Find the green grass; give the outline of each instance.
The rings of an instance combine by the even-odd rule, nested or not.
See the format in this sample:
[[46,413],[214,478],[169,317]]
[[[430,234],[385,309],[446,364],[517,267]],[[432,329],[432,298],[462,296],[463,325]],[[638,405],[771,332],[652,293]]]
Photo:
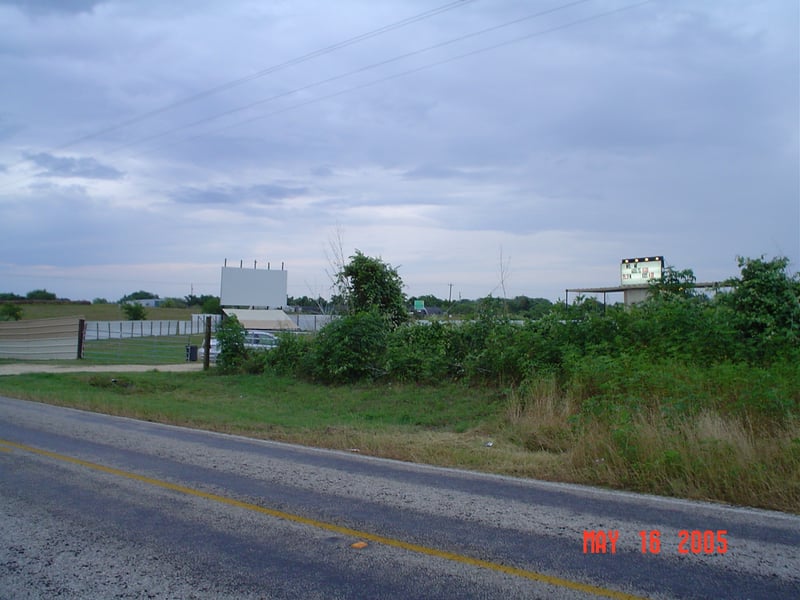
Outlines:
[[223,431],[250,432],[282,430],[324,430],[328,428],[353,428],[371,430],[382,430],[395,428],[463,431],[477,427],[501,414],[502,404],[495,395],[456,385],[436,387],[396,386],[367,386],[325,387],[271,375],[251,377],[217,375],[213,372],[163,373],[155,370],[144,373],[112,373],[36,374],[0,378],[0,392],[6,395],[106,413]]
[[[216,370],[182,373],[157,372],[114,373],[37,374],[0,377],[0,394],[133,418],[334,449],[353,450],[382,457],[526,477],[587,484],[680,497],[709,500],[800,513],[800,426],[797,370],[781,364],[770,370],[746,367],[702,369],[667,363],[656,367],[683,380],[671,390],[650,388],[637,398],[642,382],[615,383],[605,395],[597,391],[617,375],[614,366],[602,363],[575,374],[567,385],[559,384],[554,376],[546,374],[523,389],[506,391],[451,383],[432,386],[390,384],[323,386],[269,373],[257,376],[219,375]],[[759,382],[758,390],[743,382]]]
[[[110,321],[127,320],[119,304],[78,304],[74,303],[64,304],[37,303],[33,304],[19,304],[23,311],[22,320],[68,317],[75,317],[80,316],[90,321]],[[146,315],[148,320],[189,320],[193,314],[199,314],[201,311],[199,307],[194,307],[190,309],[174,308],[159,308],[146,308]]]
[[87,341],[84,346],[84,357],[80,363],[85,364],[143,364],[147,365],[172,364],[184,362],[186,357],[186,345],[193,345],[200,346],[203,342],[203,335],[188,336],[184,335],[131,338]]

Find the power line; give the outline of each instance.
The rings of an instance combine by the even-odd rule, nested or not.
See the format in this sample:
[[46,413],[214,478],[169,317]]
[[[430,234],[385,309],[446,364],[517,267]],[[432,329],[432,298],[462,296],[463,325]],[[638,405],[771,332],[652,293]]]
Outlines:
[[[603,18],[647,4],[655,0],[643,0],[638,2],[602,12],[477,49],[380,78],[276,110],[179,140],[153,147],[149,150],[166,147],[198,139],[203,136],[254,122],[269,117],[384,83],[391,80],[403,77],[513,44]],[[120,145],[106,152],[110,154],[215,120],[263,104],[392,63],[495,31],[539,17],[592,1],[588,0],[576,0],[561,5],[463,35],[420,49],[409,52],[338,75],[331,77],[229,110],[144,138]],[[452,9],[465,1],[461,0],[399,22],[404,23],[421,20],[426,15]],[[403,25],[393,24],[326,48],[336,48],[349,44],[351,40],[358,40]],[[258,73],[274,72],[283,65],[302,62],[305,58],[325,53],[325,48]],[[192,98],[199,98],[256,77],[255,75],[219,86]],[[139,120],[189,102],[191,98],[142,116]],[[99,136],[100,132],[91,136],[84,136],[81,141]],[[124,124],[113,129],[123,128]],[[135,155],[143,155],[145,151]]]
[[[648,4],[656,0],[642,0],[642,1],[606,11],[511,39],[420,66],[302,102],[199,134],[155,147],[162,148],[198,139],[203,136],[247,124],[269,117],[384,83],[393,80],[507,46],[603,18]],[[114,148],[110,152],[114,152],[217,119],[275,99],[289,95],[363,71],[394,62],[398,60],[477,35],[488,30],[483,30],[465,36],[397,57],[318,82],[266,99],[249,104],[243,107],[208,117],[186,125]],[[569,6],[586,2],[592,0],[578,0],[567,5],[546,11],[548,13]],[[529,16],[512,22],[514,23],[533,17]],[[493,30],[510,24],[504,24],[489,29]],[[142,152],[136,155],[146,154]]]
[[[364,33],[258,71],[250,75],[229,81],[153,110],[141,114],[116,124],[79,137],[61,144],[47,151],[49,153],[57,152],[84,142],[130,126],[174,109],[266,76],[290,67],[372,38],[391,31],[396,30],[474,2],[476,0],[456,0],[438,7]],[[13,167],[25,162],[26,159],[11,165]]]
[[[105,153],[112,154],[124,149],[161,138],[190,128],[264,104],[339,80],[397,62],[460,42],[496,31],[588,2],[593,0],[575,0],[568,3],[534,13],[437,43],[426,47],[408,52],[337,75],[327,78],[231,109],[167,130],[117,146]],[[434,66],[442,63],[433,63]],[[322,99],[330,97],[325,95]],[[272,112],[267,115],[277,114]],[[361,89],[358,87],[350,89]]]

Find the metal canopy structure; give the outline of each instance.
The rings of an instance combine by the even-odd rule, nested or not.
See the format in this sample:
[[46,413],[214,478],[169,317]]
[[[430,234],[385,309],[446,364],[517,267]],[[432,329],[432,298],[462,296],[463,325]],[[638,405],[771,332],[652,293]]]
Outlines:
[[[580,294],[589,293],[602,293],[605,307],[608,293],[616,293],[621,292],[625,293],[637,290],[641,292],[637,295],[646,296],[646,291],[650,289],[650,284],[645,285],[621,285],[604,287],[584,288],[569,288],[565,290],[565,304],[569,305],[569,292]],[[690,284],[685,284],[689,287],[705,289],[726,287],[725,282],[698,282]]]
[[282,310],[277,309],[267,310],[254,310],[223,308],[224,313],[229,316],[236,316],[240,323],[248,330],[287,331],[293,331],[299,329],[296,323]]

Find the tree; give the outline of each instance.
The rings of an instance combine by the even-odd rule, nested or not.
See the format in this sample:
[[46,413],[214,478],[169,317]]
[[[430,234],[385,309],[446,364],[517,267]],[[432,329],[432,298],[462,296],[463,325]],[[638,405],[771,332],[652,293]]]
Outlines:
[[181,298],[168,297],[164,299],[160,302],[160,308],[186,308],[187,304],[185,300]]
[[694,286],[696,278],[692,269],[677,270],[672,266],[667,266],[664,270],[661,280],[652,282],[650,285],[649,294],[651,298],[670,300],[669,299],[694,297],[696,293]]
[[119,301],[120,304],[124,304],[124,303],[137,300],[150,299],[158,299],[159,295],[149,292],[141,290],[122,297]]
[[211,296],[202,296],[206,299],[202,302],[201,309],[204,314],[222,314],[221,302],[219,297]]
[[431,294],[426,294],[409,299],[412,301],[420,301],[424,302],[424,306],[428,308],[432,307],[443,308],[447,305],[447,301],[439,298]]
[[527,315],[529,318],[538,319],[543,317],[553,310],[554,305],[550,300],[538,297],[536,298],[532,298],[528,304]]
[[336,281],[342,295],[345,299],[350,313],[355,314],[374,311],[390,320],[393,326],[397,326],[407,321],[409,317],[405,305],[405,296],[402,291],[403,283],[396,269],[378,258],[368,257],[358,250],[338,274]]
[[49,292],[45,289],[38,290],[33,290],[27,293],[26,298],[32,300],[56,300],[57,298],[56,294]]
[[782,348],[795,347],[800,336],[800,279],[797,274],[790,276],[787,272],[789,258],[779,257],[767,260],[762,256],[756,259],[738,257],[738,265],[742,275],[725,283],[731,287],[731,292],[720,295],[719,301],[734,310],[736,328],[756,353],[758,358],[767,358],[769,354]]
[[132,321],[137,320],[146,320],[146,308],[139,303],[135,302],[128,302],[121,305],[121,308],[127,319]]

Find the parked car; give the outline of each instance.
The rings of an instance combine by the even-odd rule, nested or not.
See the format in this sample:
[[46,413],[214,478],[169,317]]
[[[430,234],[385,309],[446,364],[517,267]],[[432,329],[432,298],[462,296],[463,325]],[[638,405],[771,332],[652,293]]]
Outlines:
[[[248,330],[245,336],[245,348],[258,351],[265,351],[270,350],[278,345],[280,339],[275,335],[266,331]],[[210,343],[209,361],[215,362],[219,353],[219,343],[216,337],[212,336]],[[205,348],[201,345],[198,349],[198,360],[204,360]]]
[[245,347],[258,350],[268,350],[277,346],[279,342],[279,338],[275,335],[269,332],[252,330],[254,331],[247,331],[245,339]]

